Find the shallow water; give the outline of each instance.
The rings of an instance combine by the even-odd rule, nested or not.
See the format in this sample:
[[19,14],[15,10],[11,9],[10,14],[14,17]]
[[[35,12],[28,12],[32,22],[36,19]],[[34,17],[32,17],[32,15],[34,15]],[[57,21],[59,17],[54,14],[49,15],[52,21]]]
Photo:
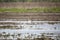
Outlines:
[[[24,28],[21,29],[0,29],[0,34],[1,32],[14,33],[17,32],[17,33],[42,33],[42,32],[55,32],[58,33],[58,32],[60,33],[60,23],[58,23],[59,21],[50,21],[50,22],[57,22],[57,24],[56,23],[55,24],[48,24],[49,21],[32,21],[32,23],[35,23],[35,24],[33,24],[33,25],[31,24],[31,21],[0,21],[0,22],[14,22],[14,23],[24,23],[20,25],[24,26]],[[26,23],[30,23],[30,24],[26,24]],[[40,23],[40,24],[36,24],[36,23]],[[30,28],[30,26],[33,26]],[[55,29],[56,26],[56,29]],[[42,23],[42,24],[41,23]],[[40,29],[39,29],[40,28]]]
[[[29,35],[33,38],[37,35],[37,36],[40,35],[41,37],[41,34],[46,33],[46,34],[49,33],[53,33],[55,35],[48,35],[53,37],[51,38],[56,38],[54,37],[59,35],[58,34],[60,35],[60,21],[49,21],[54,23],[52,24],[50,23],[49,25],[48,21],[32,21],[34,22],[28,21],[0,21],[1,22],[5,23],[3,22],[8,23],[4,25],[7,25],[9,23],[7,22],[19,23],[16,25],[19,25],[19,27],[22,26],[24,28],[20,29],[0,29],[0,33],[4,34],[3,33],[3,32],[10,33],[10,35],[11,37],[8,37],[11,39],[12,38],[12,40],[17,40],[17,36],[15,35],[21,34],[20,38],[21,36],[21,40],[22,39],[26,38],[24,37]],[[14,35],[14,39],[11,35],[12,34]],[[33,35],[32,37],[31,35],[32,33]],[[3,39],[2,37],[1,39]],[[35,36],[35,34],[36,34],[36,35]]]

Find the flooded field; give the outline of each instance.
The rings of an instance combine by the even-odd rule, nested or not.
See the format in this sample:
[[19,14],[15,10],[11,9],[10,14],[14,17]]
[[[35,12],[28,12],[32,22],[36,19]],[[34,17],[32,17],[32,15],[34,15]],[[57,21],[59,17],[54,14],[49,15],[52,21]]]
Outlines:
[[14,13],[10,12],[9,13],[7,12],[3,12],[5,13],[0,13],[0,40],[60,40],[60,13],[16,13],[12,12]]
[[[59,39],[60,40],[60,21],[0,21],[0,39],[4,39],[4,40],[41,40],[44,39],[44,40],[46,39],[46,40],[56,40]],[[1,26],[6,28],[1,28]],[[15,26],[17,26],[15,27]],[[41,38],[43,38],[41,39]],[[44,39],[45,38],[45,39]]]
[[[0,2],[0,40],[60,40],[60,3],[58,2]],[[48,7],[49,10],[47,10]]]

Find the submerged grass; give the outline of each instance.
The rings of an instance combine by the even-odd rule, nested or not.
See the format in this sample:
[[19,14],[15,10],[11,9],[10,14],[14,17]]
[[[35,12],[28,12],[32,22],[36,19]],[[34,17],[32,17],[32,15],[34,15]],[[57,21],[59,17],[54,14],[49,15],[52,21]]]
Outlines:
[[20,13],[27,12],[50,12],[54,13],[52,12],[59,13],[60,11],[60,7],[53,7],[51,8],[30,8],[32,9],[26,8],[28,9],[24,8],[0,8],[0,12],[22,12]]

